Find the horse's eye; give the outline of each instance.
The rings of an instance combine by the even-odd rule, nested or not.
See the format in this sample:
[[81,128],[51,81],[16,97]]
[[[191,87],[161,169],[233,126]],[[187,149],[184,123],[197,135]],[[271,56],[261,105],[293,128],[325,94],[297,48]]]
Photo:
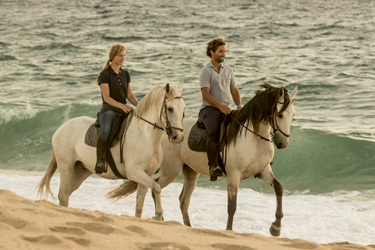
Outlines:
[[173,112],[173,108],[171,107],[166,108],[169,110],[167,111]]
[[279,114],[278,116],[281,120],[283,118],[283,114]]

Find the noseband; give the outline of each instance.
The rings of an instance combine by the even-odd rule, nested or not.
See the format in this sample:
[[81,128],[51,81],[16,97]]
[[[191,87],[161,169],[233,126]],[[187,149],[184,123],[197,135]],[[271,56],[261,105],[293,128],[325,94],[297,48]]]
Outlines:
[[290,138],[290,134],[287,134],[280,129],[278,123],[277,124],[277,119],[276,117],[278,116],[275,116],[274,121],[272,125],[273,130],[272,137],[273,138],[275,137],[275,133],[278,131],[284,136],[288,138],[289,136]]
[[[183,132],[183,129],[181,128],[176,127],[172,126],[171,125],[168,118],[167,109],[166,99],[169,97],[165,96],[164,98],[163,105],[160,112],[160,117],[162,116],[163,106],[164,108],[164,113],[163,117],[164,117],[166,121],[166,125],[165,129],[166,133],[168,136],[172,134],[172,129],[175,129],[180,131]],[[173,99],[182,99],[182,96],[177,96]]]
[[290,138],[290,134],[287,134],[280,129],[277,120],[277,116],[285,112],[287,106],[288,107],[290,103],[290,101],[289,96],[285,95],[284,98],[284,103],[279,103],[282,104],[288,103],[287,104],[287,105],[283,107],[279,113],[276,113],[274,116],[273,115],[274,119],[272,123],[273,133],[271,133],[273,138],[275,137],[275,133],[278,131],[284,136],[288,138],[289,136]]

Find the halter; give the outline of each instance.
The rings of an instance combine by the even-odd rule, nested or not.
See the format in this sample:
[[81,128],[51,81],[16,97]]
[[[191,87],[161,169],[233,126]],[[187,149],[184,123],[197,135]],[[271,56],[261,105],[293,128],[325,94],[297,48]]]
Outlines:
[[[167,106],[166,101],[168,98],[168,97],[169,96],[165,95],[162,106],[160,112],[160,120],[163,116],[166,121],[166,125],[164,128],[156,124],[158,123],[153,123],[147,120],[140,116],[134,115],[136,117],[140,119],[153,126],[154,126],[154,129],[157,128],[163,131],[166,131],[166,133],[168,136],[172,134],[172,129],[175,129],[180,131],[183,132],[183,129],[181,128],[176,127],[172,126],[171,125],[168,118],[167,110]],[[177,96],[173,99],[180,99],[183,97],[181,96]],[[164,109],[164,115],[163,112],[163,107]]]

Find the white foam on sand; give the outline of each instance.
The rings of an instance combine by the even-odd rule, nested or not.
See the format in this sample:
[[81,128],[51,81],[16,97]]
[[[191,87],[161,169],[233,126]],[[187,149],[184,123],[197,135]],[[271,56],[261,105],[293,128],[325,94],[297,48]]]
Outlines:
[[[283,205],[284,217],[282,221],[281,237],[292,239],[298,238],[322,244],[334,242],[348,242],[363,245],[375,244],[375,204],[375,190],[364,192],[337,192],[325,195],[288,195],[283,197]],[[269,227],[275,219],[276,199],[274,195],[258,193],[250,189],[240,189],[238,195],[238,202],[233,227],[234,231],[242,233],[255,233],[270,237]],[[70,207],[92,210],[97,210],[112,214],[134,216],[135,208],[135,193],[114,203],[106,198],[106,193],[121,184],[120,180],[112,181],[95,177],[89,177],[78,190],[73,193],[70,199]],[[225,190],[197,187],[193,194],[189,208],[190,218],[193,227],[220,230],[225,230],[227,217],[227,195]],[[38,200],[35,188],[41,177],[41,173],[12,173],[1,171],[0,176],[0,189],[7,189],[27,199]],[[178,197],[182,188],[182,184],[172,183],[162,191],[162,198],[165,220],[183,222],[179,207]],[[151,218],[154,214],[154,204],[149,191],[145,201],[143,218]],[[57,173],[51,180],[51,188],[55,197],[57,197],[59,185],[59,177]],[[58,200],[53,200],[50,196],[48,200],[58,204]]]

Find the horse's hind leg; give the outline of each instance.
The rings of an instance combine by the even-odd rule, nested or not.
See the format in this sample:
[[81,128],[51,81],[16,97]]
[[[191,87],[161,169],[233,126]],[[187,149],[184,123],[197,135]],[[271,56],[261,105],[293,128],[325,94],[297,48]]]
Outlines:
[[186,165],[184,165],[183,169],[184,179],[184,183],[183,188],[179,197],[180,203],[180,208],[183,218],[184,224],[187,226],[191,227],[190,219],[189,217],[188,210],[190,202],[191,196],[196,186],[197,180],[199,176],[199,174]]
[[138,184],[137,188],[136,205],[135,213],[135,217],[141,218],[143,210],[144,202],[146,194],[148,190],[149,189],[145,186]]
[[282,205],[283,186],[276,180],[272,171],[271,165],[268,165],[263,171],[256,176],[257,177],[261,179],[268,184],[273,187],[275,191],[277,204],[276,211],[275,215],[276,219],[272,224],[270,228],[270,231],[271,235],[276,236],[280,236],[281,228],[281,220],[283,216]]
[[60,186],[58,196],[60,205],[68,207],[69,205],[69,197],[71,193],[70,188],[71,190],[71,185],[73,177],[74,171],[74,166],[75,166],[74,162],[70,162],[64,159],[57,159],[58,169],[59,167],[60,179]]
[[76,162],[75,164],[73,176],[72,180],[70,185],[69,196],[76,190],[78,189],[83,182],[84,181],[92,174],[89,170],[87,170],[81,162]]

